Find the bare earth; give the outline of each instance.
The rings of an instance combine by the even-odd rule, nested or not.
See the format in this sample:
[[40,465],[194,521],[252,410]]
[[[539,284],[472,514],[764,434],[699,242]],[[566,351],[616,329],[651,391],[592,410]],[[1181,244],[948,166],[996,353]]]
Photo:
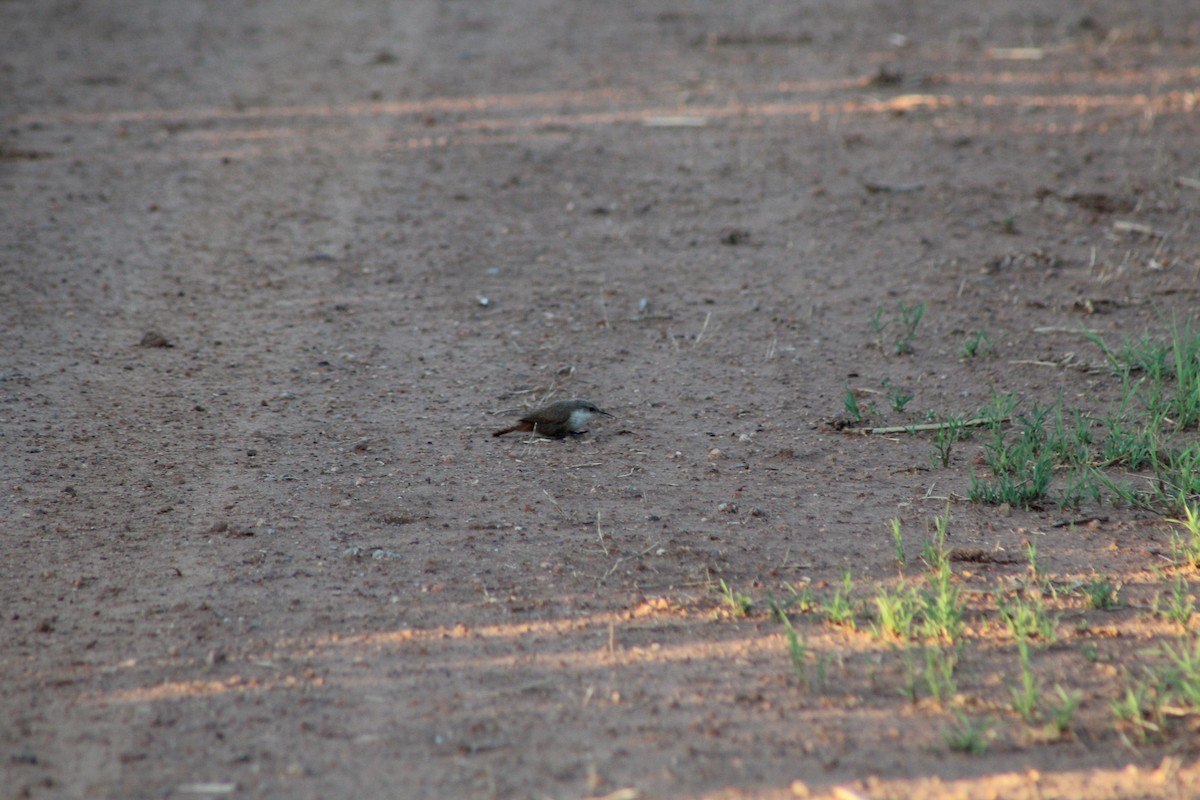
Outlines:
[[[0,510],[1,514],[0,796],[48,798],[250,797],[295,798],[1200,797],[1200,739],[1194,718],[1145,741],[1118,725],[1110,708],[1148,648],[1176,633],[1151,608],[1172,526],[1154,513],[1109,504],[1015,510],[965,500],[981,444],[959,442],[947,467],[931,466],[932,435],[862,436],[841,431],[847,386],[883,425],[977,411],[996,391],[1103,411],[1120,393],[1084,327],[1109,339],[1162,334],[1200,304],[1200,26],[1193,0],[969,3],[452,0],[233,3],[6,0],[0,4]],[[907,699],[900,647],[869,632],[873,590],[923,572],[917,550],[947,509],[956,580],[973,603],[954,697]],[[1027,573],[1025,543],[1036,541],[1042,570],[1064,585],[1101,575],[1122,584],[1122,608],[1105,612],[1059,597],[1060,640],[1032,657],[1041,680],[1082,692],[1072,731],[1048,741],[1009,707],[1018,656],[986,593]],[[861,620],[853,631],[795,607],[790,620],[808,642],[812,680],[802,681],[768,601],[806,591],[827,603],[850,567]],[[542,400],[584,396],[617,416],[563,442],[489,435]],[[871,316],[926,304],[907,355],[877,341]],[[987,722],[982,755],[951,750],[944,735],[961,717]],[[966,359],[962,343],[985,329],[994,351]],[[889,520],[900,519],[909,563],[898,570]],[[720,591],[720,581],[754,605],[740,617]],[[886,399],[897,386],[914,396],[900,413]]]

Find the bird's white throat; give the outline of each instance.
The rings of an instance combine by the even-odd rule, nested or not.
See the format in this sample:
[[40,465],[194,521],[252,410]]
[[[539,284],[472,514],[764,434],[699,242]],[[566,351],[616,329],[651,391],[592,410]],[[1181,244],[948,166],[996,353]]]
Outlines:
[[568,423],[568,428],[573,432],[578,432],[584,429],[590,420],[594,415],[594,413],[586,409],[579,408],[572,411]]

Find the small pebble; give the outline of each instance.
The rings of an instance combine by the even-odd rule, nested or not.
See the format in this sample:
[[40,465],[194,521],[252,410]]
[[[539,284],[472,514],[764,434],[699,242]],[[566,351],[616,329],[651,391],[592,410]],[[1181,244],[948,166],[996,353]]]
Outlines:
[[144,334],[139,343],[140,347],[157,348],[170,348],[175,346],[164,335],[156,331],[149,331]]

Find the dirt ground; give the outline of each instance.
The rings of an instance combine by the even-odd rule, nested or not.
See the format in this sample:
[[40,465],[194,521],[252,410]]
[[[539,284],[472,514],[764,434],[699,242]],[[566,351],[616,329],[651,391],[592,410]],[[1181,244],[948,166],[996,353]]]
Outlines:
[[[784,2],[453,0],[252,3],[0,1],[0,461],[3,556],[0,560],[0,795],[17,798],[295,798],[1200,797],[1195,720],[1145,742],[1116,725],[1111,707],[1146,650],[1171,632],[1151,608],[1172,525],[1154,513],[1116,505],[1014,509],[966,501],[980,444],[961,442],[946,467],[931,464],[932,436],[859,436],[839,430],[847,387],[887,425],[979,410],[996,391],[1102,410],[1121,388],[1081,328],[1106,337],[1157,335],[1196,309],[1200,287],[1200,22],[1193,2]],[[949,544],[979,558],[955,565],[957,582],[975,597],[1025,573],[1024,545],[1036,540],[1042,570],[1063,582],[1103,574],[1124,586],[1118,610],[1065,609],[1060,642],[1035,653],[1037,674],[1082,693],[1073,731],[1047,742],[1008,708],[1017,652],[983,609],[972,612],[955,698],[903,698],[904,664],[894,643],[852,630],[794,611],[819,677],[802,680],[768,600],[807,591],[827,602],[850,567],[859,606],[898,575],[890,520],[901,520],[912,576],[936,515],[950,513]],[[582,436],[556,442],[489,434],[543,399],[584,396],[615,415]],[[871,322],[925,304],[908,353],[898,355]],[[946,730],[964,718],[989,720],[983,754],[949,748]],[[991,352],[964,358],[963,342],[983,329]],[[884,399],[897,386],[914,396],[903,412]],[[727,601],[743,593],[754,606],[743,616]]]

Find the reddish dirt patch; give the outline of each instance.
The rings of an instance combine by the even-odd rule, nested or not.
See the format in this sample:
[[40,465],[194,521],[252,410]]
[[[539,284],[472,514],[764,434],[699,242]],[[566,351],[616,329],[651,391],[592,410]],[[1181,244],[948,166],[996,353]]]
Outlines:
[[[1123,507],[1012,510],[964,502],[980,443],[960,442],[946,467],[931,467],[932,435],[861,436],[839,430],[847,387],[897,426],[980,409],[995,391],[1104,411],[1121,389],[1081,327],[1111,339],[1165,334],[1165,321],[1195,311],[1200,271],[1197,26],[1189,3],[919,4],[468,3],[246,5],[5,3],[0,89],[3,93],[0,407],[5,531],[0,770],[13,797],[795,797],[1185,797],[1200,785],[1194,718],[1145,743],[1115,723],[1110,707],[1147,650],[1176,635],[1151,609],[1172,527],[1156,515]],[[793,671],[785,630],[766,605],[805,591],[828,603],[850,567],[861,615],[876,587],[898,581],[889,520],[900,519],[915,581],[918,547],[947,508],[955,577],[971,608],[954,697],[905,699],[906,665],[895,644],[792,611],[811,657],[806,680]],[[1060,642],[1035,654],[1036,674],[1083,696],[1072,731],[1048,742],[1008,707],[1017,661],[991,594],[1026,579],[1028,541],[1057,586],[1102,575],[1122,584],[1123,607],[1099,612],[1064,594]],[[541,400],[584,396],[617,415],[566,441],[488,435]],[[902,305],[926,309],[903,356],[869,324]],[[966,756],[945,744],[958,713],[988,724],[985,754]],[[982,328],[995,352],[964,359],[963,343]],[[754,604],[742,617],[721,597],[719,581]],[[889,386],[914,395],[904,412],[886,411]]]

